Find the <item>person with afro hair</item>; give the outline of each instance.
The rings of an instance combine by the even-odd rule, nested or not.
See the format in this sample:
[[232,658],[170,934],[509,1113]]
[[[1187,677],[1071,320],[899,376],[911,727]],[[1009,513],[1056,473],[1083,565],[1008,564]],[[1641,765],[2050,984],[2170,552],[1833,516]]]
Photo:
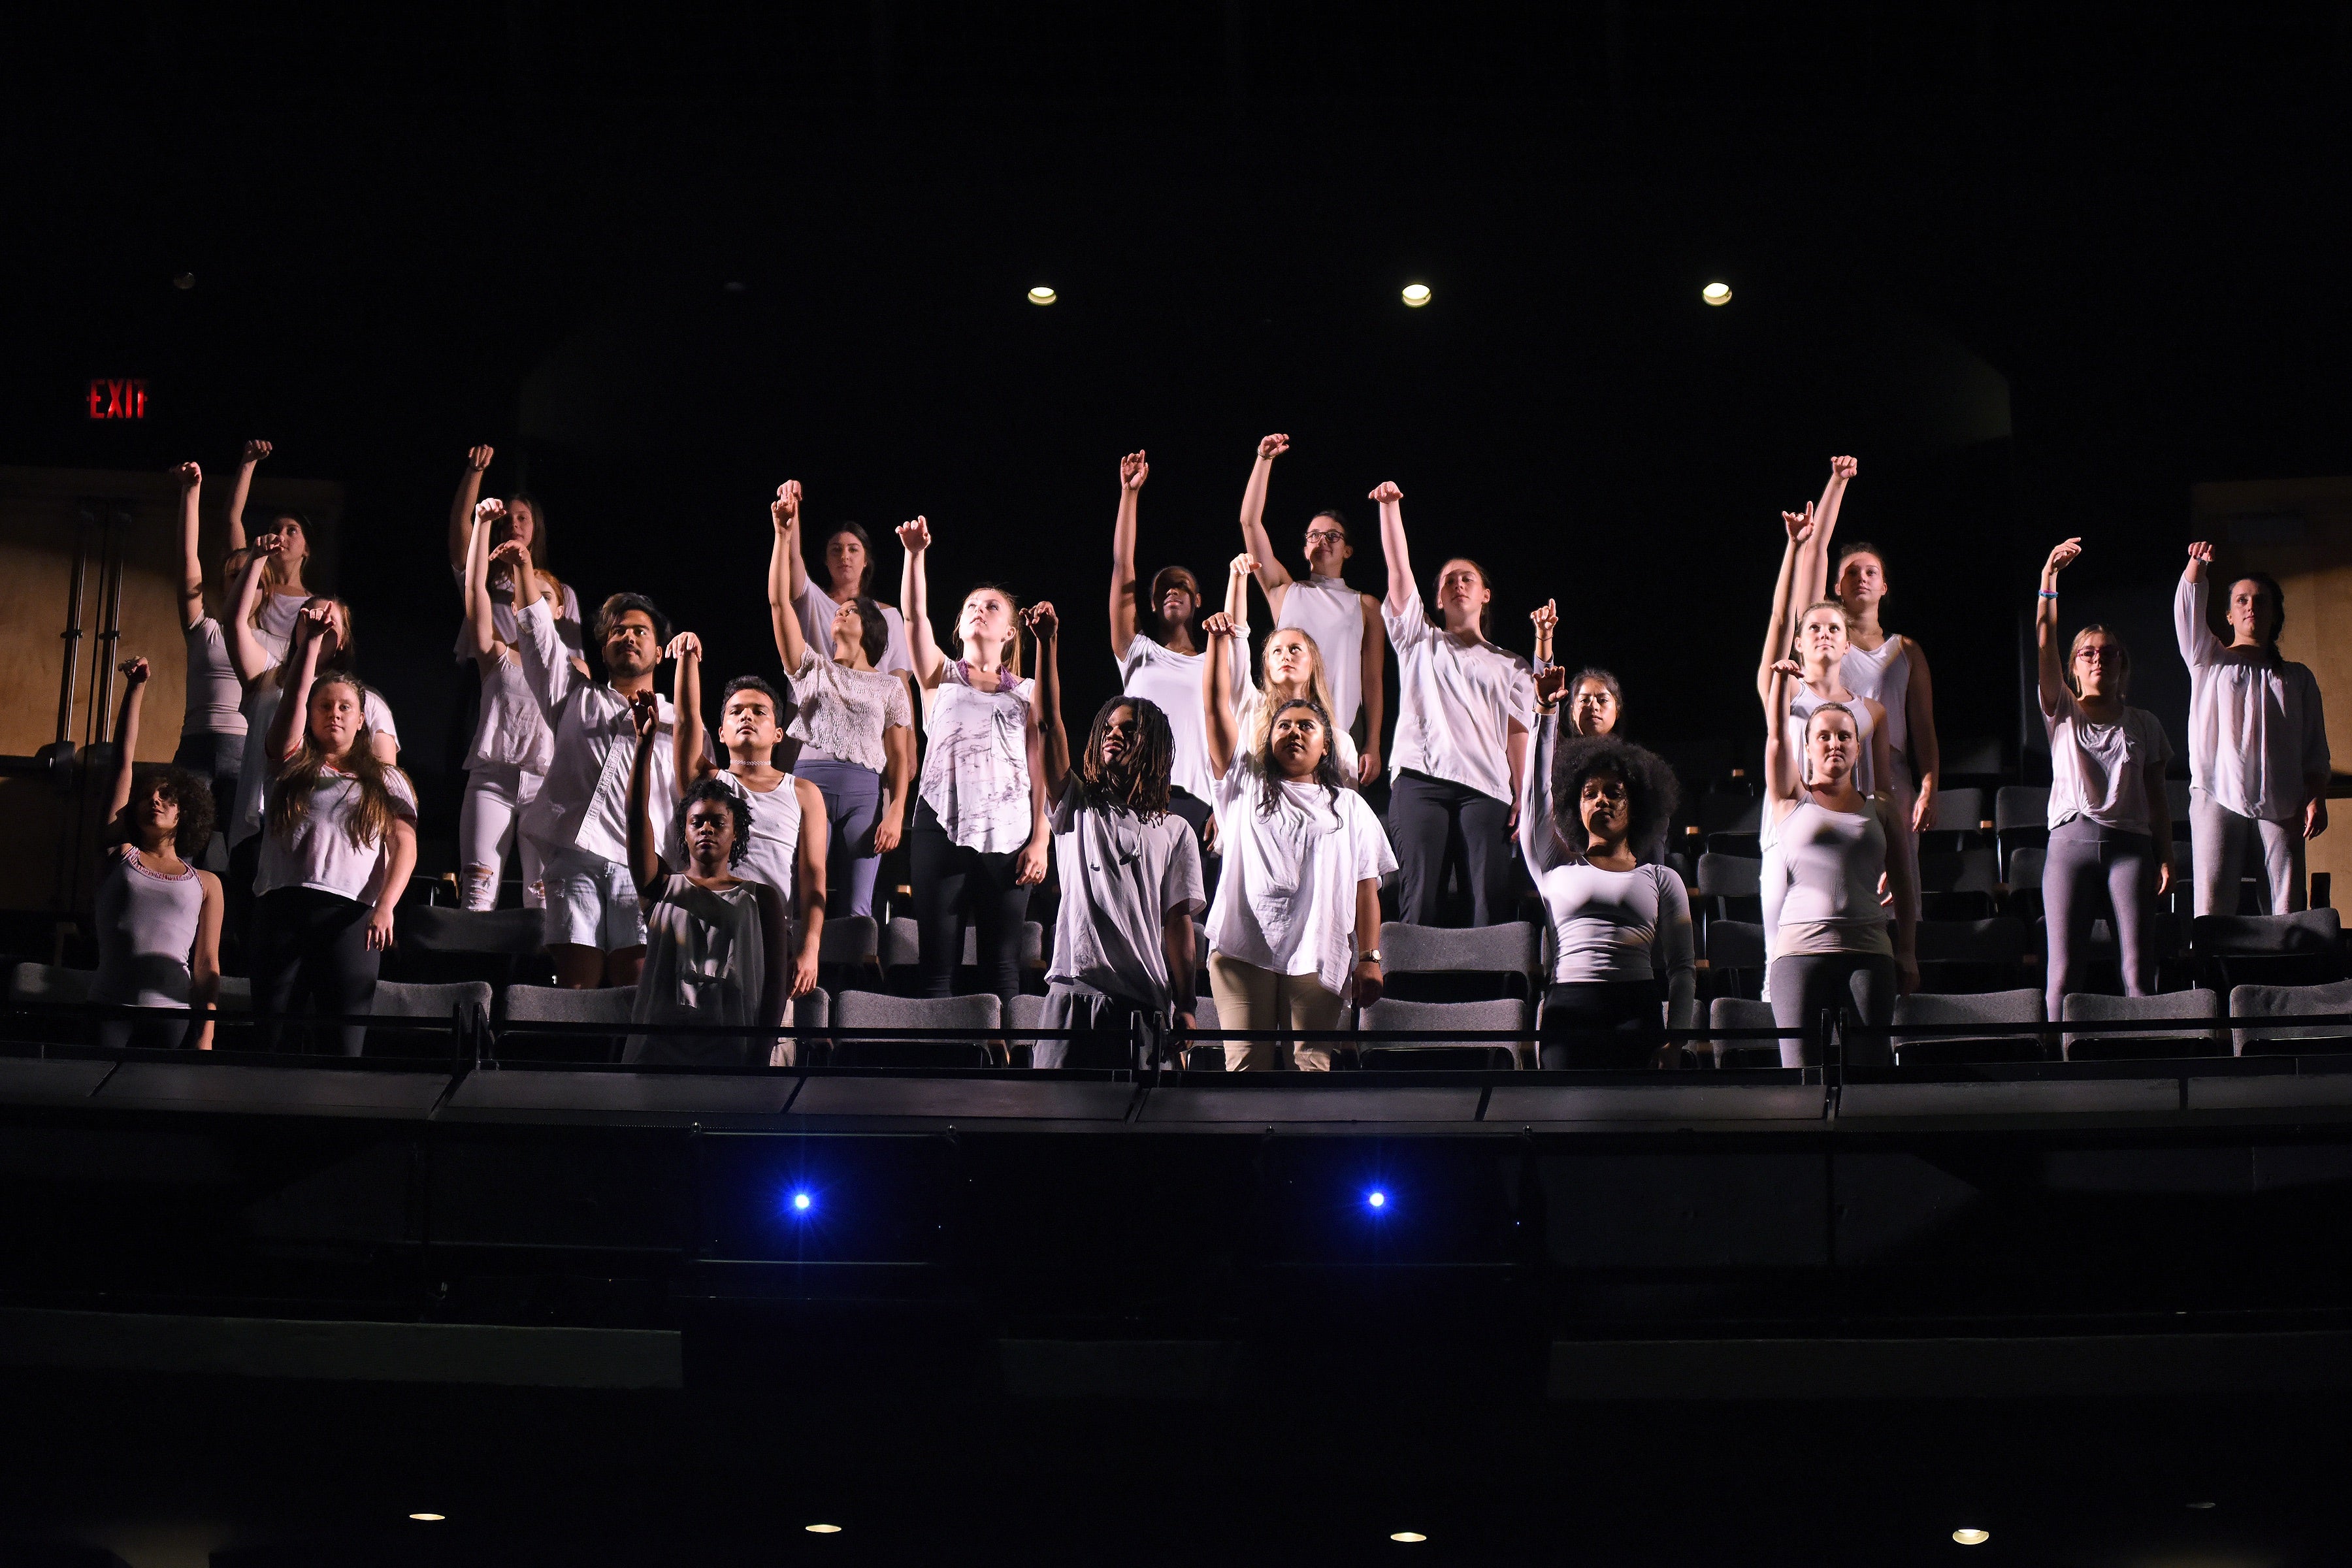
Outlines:
[[1527,806],[1517,826],[1520,849],[1546,907],[1555,953],[1552,978],[1544,998],[1538,1059],[1543,1068],[1637,1068],[1654,1064],[1664,1043],[1664,1002],[1676,1028],[1695,1026],[1696,974],[1688,898],[1678,875],[1668,867],[1638,864],[1634,846],[1652,838],[1674,811],[1679,791],[1670,768],[1654,753],[1607,733],[1559,741],[1559,702],[1568,690],[1570,673],[1554,665],[1535,678],[1537,729],[1528,760]]

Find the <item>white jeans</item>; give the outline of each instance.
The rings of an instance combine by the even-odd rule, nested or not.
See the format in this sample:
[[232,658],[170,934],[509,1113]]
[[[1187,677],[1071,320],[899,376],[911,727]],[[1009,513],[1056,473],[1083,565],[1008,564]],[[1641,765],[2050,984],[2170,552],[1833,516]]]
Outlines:
[[2194,876],[2194,911],[2198,916],[2238,914],[2249,851],[2261,857],[2261,875],[2268,886],[2271,914],[2301,911],[2305,907],[2305,844],[2301,821],[2276,822],[2242,816],[2214,802],[2203,790],[2191,788],[2190,819]]
[[469,769],[460,813],[458,837],[458,862],[464,909],[482,911],[495,908],[504,859],[511,848],[519,854],[525,908],[544,907],[543,871],[540,851],[517,827],[522,809],[539,794],[544,775],[506,764],[487,764]]

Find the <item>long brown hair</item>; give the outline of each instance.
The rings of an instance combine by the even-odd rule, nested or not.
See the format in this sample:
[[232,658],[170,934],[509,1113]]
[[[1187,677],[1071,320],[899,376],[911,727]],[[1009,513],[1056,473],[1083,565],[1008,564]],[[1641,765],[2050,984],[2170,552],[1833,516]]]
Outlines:
[[[383,842],[396,814],[387,779],[400,770],[386,767],[372,752],[373,729],[364,719],[369,690],[358,678],[341,670],[316,679],[311,695],[336,683],[351,688],[361,706],[362,721],[342,765],[358,784],[359,800],[345,826],[354,849]],[[280,766],[271,786],[267,826],[283,842],[289,842],[309,809],[310,797],[320,784],[321,770],[330,765],[325,752],[312,736],[307,712],[302,721],[300,747],[292,758]]]
[[[272,556],[267,566],[247,623],[257,630],[263,626],[263,615],[273,594],[271,584],[282,584],[289,580],[289,574],[278,558]],[[299,527],[305,538],[304,563],[309,562],[313,531],[309,518],[297,509],[278,507],[269,513],[271,527],[264,531],[275,533],[280,531],[275,525],[281,520],[290,520]]]
[[491,550],[513,536],[511,508],[518,504],[528,506],[532,510],[534,526],[532,542],[527,548],[535,575],[546,579],[556,605],[561,606],[563,589],[562,582],[546,563],[549,551],[548,517],[544,504],[528,492],[518,492],[507,500],[508,510],[493,523],[488,545]]

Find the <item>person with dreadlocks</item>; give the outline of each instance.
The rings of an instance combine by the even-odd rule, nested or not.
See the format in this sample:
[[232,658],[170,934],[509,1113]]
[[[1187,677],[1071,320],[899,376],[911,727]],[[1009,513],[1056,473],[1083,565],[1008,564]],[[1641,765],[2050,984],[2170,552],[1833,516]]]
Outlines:
[[1525,782],[1528,803],[1517,827],[1518,843],[1550,921],[1555,957],[1551,985],[1545,994],[1538,1060],[1545,1069],[1650,1066],[1664,1039],[1661,1001],[1668,1004],[1674,1028],[1696,1026],[1696,971],[1687,895],[1678,874],[1661,864],[1640,864],[1636,846],[1654,837],[1675,807],[1676,787],[1672,771],[1655,754],[1610,734],[1575,735],[1561,744],[1559,705],[1570,693],[1570,673],[1554,664],[1534,679],[1537,724]]
[[[105,868],[95,892],[94,925],[100,956],[89,999],[104,1005],[179,1010],[184,1016],[101,1018],[95,1034],[102,1047],[212,1047],[213,1026],[209,1015],[218,994],[223,890],[218,877],[192,864],[209,840],[214,822],[214,795],[205,774],[177,763],[135,777],[134,760],[150,667],[147,658],[132,658],[120,667],[128,683],[115,737],[116,764],[110,803]],[[192,1008],[205,1010],[202,1023],[185,1016]]]
[[1193,918],[1205,907],[1196,833],[1170,805],[1176,744],[1170,718],[1153,700],[1130,694],[1115,697],[1099,708],[1074,768],[1060,705],[1056,615],[1050,603],[1039,603],[1023,617],[1038,646],[1038,689],[1046,795],[1061,893],[1043,1024],[1047,1029],[1087,1030],[1090,1039],[1037,1042],[1032,1062],[1037,1067],[1138,1067],[1129,1046],[1139,1016],[1155,1031],[1172,1024],[1179,1039],[1193,1026],[1197,956]]
[[2286,618],[2283,590],[2268,573],[2243,573],[2230,584],[2226,618],[2232,637],[2225,645],[2209,629],[2207,570],[2214,554],[2210,542],[2188,546],[2189,560],[2173,601],[2177,639],[2191,681],[2188,737],[2191,773],[2190,816],[2195,914],[2234,914],[2240,906],[2242,867],[2257,856],[2273,914],[2304,910],[2305,841],[2326,832],[2331,763],[2319,686],[2308,666],[2282,658],[2277,644]]
[[[667,807],[670,788],[658,765],[672,747],[661,731],[670,721],[654,690],[634,691],[625,710],[635,738],[626,807],[630,876],[640,900],[645,945],[631,1012],[635,1024],[768,1030],[782,1026],[788,992],[800,994],[814,984],[814,936],[796,973],[784,893],[768,883],[739,876],[753,846],[755,807],[736,779],[708,773],[688,784],[667,817],[682,869],[670,871],[657,840],[656,798]],[[729,1067],[772,1060],[772,1037],[755,1034],[634,1034],[624,1047],[625,1061]]]
[[[1210,977],[1223,1029],[1320,1031],[1336,1028],[1348,999],[1367,1005],[1381,995],[1380,886],[1399,864],[1377,817],[1340,773],[1332,742],[1336,726],[1320,701],[1303,696],[1274,700],[1262,742],[1245,753],[1232,694],[1229,662],[1238,656],[1237,629],[1222,612],[1205,622],[1211,654],[1203,668],[1202,701],[1224,868],[1208,923]],[[1228,1070],[1262,1069],[1276,1065],[1273,1042],[1227,1042]],[[1317,1042],[1294,1046],[1293,1063],[1301,1069],[1328,1070],[1332,1048]]]
[[[373,746],[366,688],[348,671],[319,668],[332,640],[336,607],[321,601],[304,610],[287,664],[292,675],[267,730],[268,756],[274,766],[258,862],[250,965],[255,1011],[263,1016],[263,1048],[276,1049],[286,1014],[306,994],[315,1013],[349,1017],[371,1012],[383,952],[393,944],[395,907],[415,864],[416,801],[413,787],[399,769],[380,760]],[[365,1024],[337,1025],[341,1054],[357,1057],[364,1045]]]

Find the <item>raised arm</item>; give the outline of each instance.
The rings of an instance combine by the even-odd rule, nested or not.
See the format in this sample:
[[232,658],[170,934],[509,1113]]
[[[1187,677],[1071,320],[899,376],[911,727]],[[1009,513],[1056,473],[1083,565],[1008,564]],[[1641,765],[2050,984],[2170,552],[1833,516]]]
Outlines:
[[1554,655],[1554,636],[1558,619],[1557,600],[1550,599],[1532,612],[1530,617],[1534,632],[1532,665],[1535,670],[1539,672],[1552,665]]
[[2177,640],[2184,663],[2193,669],[2216,662],[2221,647],[2207,623],[2208,584],[2205,572],[2213,556],[2213,546],[2208,542],[2196,542],[2188,546],[2188,562],[2175,595],[2174,615]]
[[2056,717],[2069,693],[2058,641],[2058,574],[2082,552],[2080,537],[2066,540],[2052,550],[2042,571],[2036,609],[2037,677],[2041,709],[2045,717]]
[[1768,803],[1775,806],[1792,805],[1802,795],[1802,782],[1788,744],[1788,731],[1793,718],[1790,711],[1790,691],[1799,668],[1792,659],[1782,658],[1769,669],[1764,696],[1767,739],[1765,767]]
[[1049,805],[1059,805],[1070,773],[1070,749],[1061,708],[1058,666],[1058,616],[1050,602],[1041,601],[1024,611],[1023,621],[1036,641],[1036,678],[1033,685],[1031,707],[1033,719],[1040,736],[1045,796]]
[[1241,505],[1240,519],[1245,552],[1255,559],[1255,575],[1274,614],[1279,617],[1286,591],[1294,580],[1280,562],[1262,521],[1273,462],[1288,450],[1288,436],[1277,434],[1262,437]]
[[179,596],[184,630],[194,627],[203,617],[204,571],[201,559],[199,506],[202,479],[199,464],[185,461],[172,471],[180,487],[181,509],[181,576]]
[[288,657],[290,673],[267,737],[265,756],[273,763],[289,763],[300,750],[307,720],[307,705],[315,681],[320,647],[320,634],[331,625],[331,613],[324,604],[307,606],[296,623]]
[[824,799],[814,783],[797,777],[793,783],[802,809],[794,876],[800,942],[793,959],[791,995],[795,998],[807,994],[816,987],[827,895],[828,818]]
[[492,460],[495,449],[484,444],[470,447],[453,498],[449,520],[448,546],[452,569],[463,571],[485,471]]
[[255,470],[258,464],[269,457],[273,449],[272,442],[248,439],[245,444],[239,468],[233,485],[226,514],[227,549],[232,552],[246,548],[247,542],[243,516]]
[[531,570],[529,552],[510,538],[491,552],[491,563],[505,563],[513,579],[519,657],[526,684],[551,726],[556,722],[563,703],[587,678],[557,629],[552,608],[538,590],[537,575]]
[[1138,586],[1135,556],[1140,489],[1148,478],[1149,467],[1146,453],[1140,450],[1123,456],[1120,465],[1121,486],[1114,530],[1114,557],[1109,592],[1109,623],[1112,652],[1116,660],[1124,661],[1136,633],[1137,615],[1136,595]]
[[788,603],[795,606],[806,590],[809,579],[804,557],[802,551],[803,542],[800,528],[803,488],[797,479],[785,481],[779,489],[779,500],[786,504],[793,534],[785,562],[784,587],[788,595]]
[[121,817],[130,802],[133,780],[134,762],[143,699],[151,670],[146,658],[135,658],[123,661],[120,668],[128,684],[117,723],[114,742],[117,755],[105,820],[112,822]]
[[630,714],[635,736],[627,800],[627,837],[631,876],[642,903],[653,903],[664,876],[658,844],[659,828],[653,819],[651,801],[654,748],[657,743],[658,703],[651,691],[640,691],[632,698]]
[[905,552],[900,592],[901,610],[909,640],[909,654],[919,683],[926,689],[937,688],[946,661],[938,646],[929,613],[926,558],[931,539],[926,518],[920,516],[900,525],[897,531]]
[[799,482],[788,481],[779,487],[771,509],[773,538],[768,573],[768,597],[772,634],[784,673],[789,677],[801,668],[808,647],[797,610],[798,593],[793,586],[793,572],[801,560],[798,526]]
[[[1777,663],[1791,657],[1797,583],[1807,541],[1819,534],[1814,510],[1810,504],[1803,513],[1781,513],[1787,538],[1758,668],[1757,682],[1759,700],[1769,705],[1772,669]],[[1805,603],[1818,602],[1818,595]]]
[[262,592],[261,582],[272,558],[283,552],[284,544],[278,535],[271,534],[257,538],[240,577],[225,629],[232,664],[247,687],[269,670],[277,660],[258,638],[253,625],[253,613]]
[[1558,705],[1567,688],[1566,672],[1549,666],[1536,676],[1536,727],[1527,752],[1522,790],[1525,805],[1517,819],[1517,835],[1524,861],[1533,875],[1539,876],[1567,860],[1556,828],[1551,774],[1559,723]]
[[1238,631],[1229,617],[1222,614],[1210,616],[1202,624],[1207,655],[1202,667],[1202,696],[1208,761],[1212,776],[1221,780],[1227,773],[1238,746],[1238,729],[1232,687],[1231,666],[1237,654]]
[[1383,606],[1391,613],[1402,613],[1417,594],[1402,513],[1402,490],[1392,482],[1383,482],[1370,492],[1370,498],[1378,503],[1381,541],[1387,569],[1387,592]]
[[707,745],[702,714],[699,672],[702,651],[698,636],[688,630],[674,634],[663,655],[675,664],[673,702],[675,712],[673,741],[675,776],[681,789],[707,773],[719,771]]
[[1247,588],[1252,576],[1259,570],[1260,564],[1255,557],[1245,552],[1234,557],[1229,564],[1229,573],[1223,610],[1237,631],[1245,637],[1249,630]]
[[1857,460],[1848,455],[1831,458],[1831,473],[1819,500],[1809,510],[1817,523],[1811,539],[1801,547],[1796,580],[1801,605],[1816,603],[1832,595],[1828,579],[1832,544],[1844,490],[1858,470]]
[[491,658],[499,653],[494,610],[488,582],[489,552],[488,539],[495,512],[478,504],[469,511],[463,570],[468,650],[478,658]]

